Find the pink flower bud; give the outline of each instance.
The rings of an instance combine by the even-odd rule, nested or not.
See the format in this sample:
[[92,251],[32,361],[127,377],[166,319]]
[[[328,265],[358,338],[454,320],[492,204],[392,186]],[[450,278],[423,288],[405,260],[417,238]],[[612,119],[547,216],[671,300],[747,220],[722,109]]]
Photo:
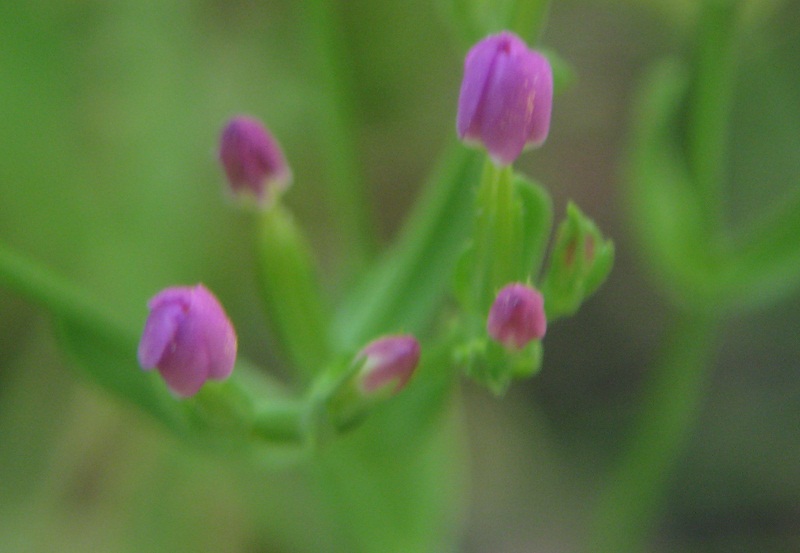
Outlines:
[[458,106],[457,129],[460,138],[468,142],[481,142],[497,165],[509,165],[515,160],[526,146],[540,146],[548,135],[552,105],[553,83],[552,69],[547,59],[540,53],[530,49],[519,37],[508,31],[489,36],[478,43],[467,53]]
[[228,122],[221,135],[219,156],[234,196],[252,197],[261,206],[267,205],[275,192],[285,189],[291,180],[291,172],[279,144],[261,123],[256,119],[244,116],[236,116]]
[[499,292],[490,310],[487,323],[487,331],[492,338],[510,349],[522,349],[530,342],[544,337],[547,325],[543,303],[543,296],[533,288],[519,283],[514,283],[506,286]]
[[222,380],[228,377],[233,370],[237,349],[237,339],[233,326],[215,296],[202,285],[192,287],[179,287],[167,288],[152,298],[148,304],[150,311],[138,349],[139,364],[146,370],[157,368],[171,391],[179,397],[195,395],[208,379]]
[[371,342],[358,353],[357,359],[365,359],[357,377],[359,388],[365,395],[374,396],[385,390],[393,394],[399,392],[405,385],[411,377],[419,361],[420,355],[420,347],[418,341],[412,335],[395,335],[380,338]]

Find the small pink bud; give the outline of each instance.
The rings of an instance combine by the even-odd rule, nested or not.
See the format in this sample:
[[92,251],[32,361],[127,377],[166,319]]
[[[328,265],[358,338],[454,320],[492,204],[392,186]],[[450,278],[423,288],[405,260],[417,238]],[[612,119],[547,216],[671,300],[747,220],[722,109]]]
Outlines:
[[529,49],[522,39],[512,33],[506,31],[488,37],[477,43],[468,53],[465,60],[464,73],[458,105],[457,130],[459,137],[469,143],[481,142],[497,165],[509,165],[516,159],[526,146],[540,146],[548,136],[552,106],[553,84],[552,69],[547,59],[539,52]]
[[365,395],[374,396],[385,390],[393,394],[399,392],[406,384],[411,377],[419,361],[420,355],[420,347],[418,341],[412,335],[396,335],[379,338],[373,341],[363,348],[356,358],[365,360],[357,377],[359,388]]
[[258,119],[243,116],[236,116],[227,123],[221,134],[219,156],[234,196],[253,197],[258,205],[264,206],[269,203],[273,194],[286,188],[291,180],[291,173],[282,151],[278,143]]
[[171,391],[179,397],[195,395],[208,379],[224,380],[233,370],[237,349],[237,339],[233,326],[215,296],[202,285],[191,287],[177,287],[167,288],[152,298],[148,304],[150,310],[138,349],[139,364],[146,370],[157,368]]
[[523,284],[515,283],[506,286],[499,292],[490,310],[487,323],[487,331],[492,338],[510,349],[522,349],[530,342],[544,337],[547,327],[542,295],[534,289]]

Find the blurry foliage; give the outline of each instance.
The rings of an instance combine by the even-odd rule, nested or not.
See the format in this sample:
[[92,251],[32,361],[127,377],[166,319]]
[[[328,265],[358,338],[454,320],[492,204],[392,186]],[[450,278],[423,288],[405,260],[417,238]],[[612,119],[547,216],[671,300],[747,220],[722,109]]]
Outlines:
[[[243,352],[272,366],[274,362],[250,277],[252,244],[240,219],[224,203],[214,151],[217,133],[226,116],[243,111],[263,117],[283,143],[298,180],[288,199],[306,225],[326,267],[336,266],[336,238],[325,233],[326,203],[314,187],[324,175],[317,138],[316,79],[301,29],[303,3],[206,0],[193,2],[12,0],[0,3],[0,239],[41,260],[92,293],[134,327],[142,326],[146,299],[168,283],[206,281],[215,287],[239,328]],[[599,472],[616,450],[621,432],[631,422],[639,386],[663,325],[663,300],[641,274],[623,218],[615,180],[635,80],[649,60],[679,47],[694,14],[690,1],[555,2],[542,43],[576,66],[578,81],[557,101],[549,145],[524,160],[556,197],[559,214],[570,196],[592,213],[618,246],[618,265],[608,285],[576,319],[554,325],[548,336],[545,370],[535,381],[515,389],[503,405],[468,389],[465,423],[474,437],[473,484],[467,534],[473,550],[571,550],[580,537]],[[40,314],[0,289],[0,551],[311,551],[337,530],[334,513],[319,513],[299,475],[286,470],[267,476],[251,466],[198,455],[167,437],[137,412],[114,403],[67,372]],[[800,392],[797,299],[735,321],[726,335],[702,417],[671,492],[671,511],[659,539],[663,551],[788,551],[800,549]],[[435,2],[340,2],[356,105],[357,138],[382,240],[391,236],[438,151],[453,131],[461,53],[450,46]],[[753,1],[754,24],[737,86],[728,171],[733,222],[745,222],[798,189],[800,150],[800,8],[796,2]],[[448,476],[456,481],[465,467],[454,467]]]

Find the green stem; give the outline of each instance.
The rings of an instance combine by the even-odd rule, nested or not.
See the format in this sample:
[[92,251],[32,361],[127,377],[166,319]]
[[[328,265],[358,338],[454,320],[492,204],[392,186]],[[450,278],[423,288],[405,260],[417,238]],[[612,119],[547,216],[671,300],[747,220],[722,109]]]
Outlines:
[[303,445],[308,441],[306,420],[307,406],[304,402],[292,402],[286,401],[279,403],[266,403],[259,408],[254,417],[253,430],[253,436],[269,444]]
[[736,60],[736,40],[738,28],[739,2],[730,0],[705,0],[702,4],[699,23],[694,76],[690,96],[689,130],[688,143],[690,164],[694,181],[709,229],[713,232],[721,231],[723,220],[722,190],[729,119],[733,95]]
[[6,287],[46,310],[60,321],[60,336],[65,347],[93,382],[148,411],[176,434],[197,438],[216,438],[225,443],[260,445],[285,445],[304,446],[308,443],[307,402],[275,397],[277,393],[256,367],[239,358],[232,378],[222,383],[210,383],[195,397],[182,402],[174,399],[156,382],[157,375],[144,373],[135,365],[136,333],[113,320],[84,294],[49,271],[0,244],[0,286]]
[[487,156],[476,202],[475,257],[475,294],[477,311],[482,314],[486,313],[491,305],[498,290],[504,285],[510,282],[524,280],[528,274],[522,274],[520,259],[522,254],[522,226],[520,206],[514,193],[513,182],[513,172],[510,166],[501,168],[496,167]]
[[316,54],[314,71],[320,85],[321,92],[318,96],[318,109],[322,146],[329,171],[329,192],[334,220],[344,249],[341,265],[355,272],[363,266],[375,249],[374,233],[357,154],[357,140],[354,132],[353,93],[345,63],[347,57],[333,1],[328,0],[311,0],[304,4],[303,12],[307,18],[307,48]]
[[327,302],[321,291],[312,252],[301,231],[291,214],[279,202],[260,215],[258,263],[260,288],[267,316],[278,339],[278,343],[284,347],[288,356],[305,377],[315,374],[328,360],[330,351],[328,329],[329,314],[326,308]]
[[596,509],[591,538],[586,549],[594,553],[631,553],[642,550],[654,520],[662,505],[668,480],[688,438],[695,419],[715,347],[715,337],[719,325],[716,319],[699,315],[683,314],[674,326],[661,359],[656,366],[642,402],[642,408],[628,448],[624,453],[620,465],[613,471],[607,487],[601,495]]
[[4,245],[0,243],[0,285],[13,291],[57,316],[72,321],[76,321],[106,331],[108,327],[123,328],[121,323],[109,319],[108,315],[85,294],[44,267],[16,253]]
[[185,418],[169,398],[167,392],[156,385],[155,377],[151,374],[142,373],[136,362],[136,331],[115,320],[81,291],[40,265],[17,254],[0,244],[0,286],[5,286],[49,312],[58,322],[57,330],[62,346],[92,382],[121,397],[141,407],[176,431],[185,427]]
[[461,253],[470,228],[474,198],[471,186],[476,182],[482,156],[477,152],[465,149],[459,144],[453,144],[438,171],[426,185],[392,250],[354,290],[337,314],[333,330],[337,347],[342,350],[359,348],[368,340],[386,332],[417,332],[424,329],[447,292],[453,273],[453,265]]

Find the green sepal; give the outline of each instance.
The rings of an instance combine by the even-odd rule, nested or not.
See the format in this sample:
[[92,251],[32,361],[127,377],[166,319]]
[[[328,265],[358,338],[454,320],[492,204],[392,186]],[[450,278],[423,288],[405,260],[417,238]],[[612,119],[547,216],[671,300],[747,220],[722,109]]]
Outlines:
[[566,218],[559,226],[552,252],[549,266],[542,282],[541,289],[545,299],[545,307],[548,321],[574,314],[585,300],[599,288],[611,271],[614,257],[614,244],[609,240],[604,238],[593,221],[584,215],[576,205],[570,202],[567,207]]
[[293,217],[279,201],[261,214],[258,247],[258,272],[261,295],[266,315],[277,338],[277,343],[284,347],[289,358],[305,377],[309,377],[327,362],[330,351],[329,330],[329,315],[326,302],[321,290],[311,249]]
[[[476,315],[487,315],[497,291],[510,282],[526,282],[538,273],[541,267],[553,223],[553,203],[545,189],[535,182],[520,175],[514,175],[507,192],[493,195],[485,191],[475,204],[476,218],[472,239],[465,247],[458,260],[454,273],[454,288],[456,298],[464,310]],[[509,186],[507,181],[498,186]],[[480,243],[480,255],[476,246]],[[498,237],[506,237],[504,241]]]
[[516,173],[514,181],[515,190],[522,207],[522,221],[523,225],[521,262],[526,275],[535,276],[540,271],[553,224],[553,207],[551,198],[545,189],[539,184]]
[[352,356],[348,361],[342,362],[331,371],[331,375],[315,394],[315,403],[319,405],[318,413],[321,417],[319,423],[330,428],[335,433],[344,432],[354,428],[365,419],[375,399],[365,396],[359,389],[357,383],[357,376],[366,361],[366,358],[352,360]]
[[472,241],[462,254],[455,271],[455,291],[464,311],[473,315],[486,316],[498,291],[504,286],[513,282],[528,282],[533,272],[537,272],[542,260],[552,224],[552,204],[549,196],[542,187],[520,176],[514,175],[510,167],[498,168],[487,160],[476,200],[475,219]]
[[502,345],[492,340],[485,335],[470,339],[454,349],[454,360],[456,364],[463,367],[465,372],[468,376],[486,387],[498,396],[504,394],[514,379],[528,378],[538,373],[541,367],[543,349],[541,341],[533,341],[521,350],[509,350]]
[[467,374],[499,395],[507,389],[513,379],[532,375],[538,370],[541,360],[541,345],[531,345],[518,352],[510,351],[490,340],[486,332],[486,318],[499,290],[510,283],[530,283],[540,269],[552,228],[552,201],[547,192],[538,184],[512,172],[510,167],[499,168],[487,160],[475,202],[475,218],[472,238],[461,254],[454,272],[454,292],[462,311],[459,326],[461,345],[455,351],[456,364],[464,367]]

